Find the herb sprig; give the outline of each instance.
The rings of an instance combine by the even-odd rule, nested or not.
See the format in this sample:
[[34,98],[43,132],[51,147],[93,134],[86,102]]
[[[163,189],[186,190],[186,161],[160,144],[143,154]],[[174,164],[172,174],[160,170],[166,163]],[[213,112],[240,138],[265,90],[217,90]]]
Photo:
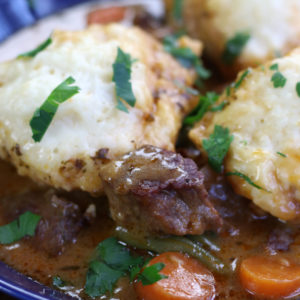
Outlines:
[[211,167],[217,172],[221,172],[222,168],[223,161],[225,157],[234,138],[230,133],[228,128],[223,128],[223,127],[219,125],[215,125],[214,130],[214,131],[209,137],[209,139],[204,139],[203,142],[203,147],[204,149],[207,153],[208,157],[208,161]]
[[30,51],[21,54],[16,58],[23,58],[27,57],[31,58],[36,56],[39,53],[48,47],[52,42],[52,38],[50,37],[47,39],[39,45],[34,49]]
[[28,211],[20,215],[17,219],[10,223],[6,225],[2,226],[0,226],[0,244],[10,244],[15,242],[21,239],[26,236],[34,236],[36,228],[41,218],[40,216],[33,213],[29,211]]
[[118,102],[116,108],[124,112],[128,113],[128,110],[124,102],[134,108],[136,101],[135,95],[133,93],[131,81],[131,71],[132,65],[135,61],[129,54],[125,53],[122,49],[118,47],[116,60],[113,65],[113,82],[115,82],[116,88],[115,86],[117,98]]
[[283,75],[280,71],[279,73],[279,67],[278,63],[271,65],[269,69],[276,72],[272,75],[271,80],[273,83],[274,88],[281,88],[285,86],[287,80]]
[[69,77],[65,80],[55,88],[41,106],[35,111],[33,116],[30,122],[30,126],[32,130],[32,137],[35,142],[40,142],[46,132],[54,117],[60,104],[64,102],[79,92],[80,88],[76,86],[70,86],[76,81],[71,77]]
[[164,268],[164,264],[160,263],[149,266],[145,266],[145,260],[141,257],[133,257],[127,248],[119,243],[115,238],[111,237],[101,242],[97,248],[97,258],[90,263],[86,279],[85,292],[91,297],[98,297],[112,291],[117,281],[123,276],[130,275],[131,280],[137,279],[139,281],[144,285],[152,284],[166,277],[165,275],[158,273]]

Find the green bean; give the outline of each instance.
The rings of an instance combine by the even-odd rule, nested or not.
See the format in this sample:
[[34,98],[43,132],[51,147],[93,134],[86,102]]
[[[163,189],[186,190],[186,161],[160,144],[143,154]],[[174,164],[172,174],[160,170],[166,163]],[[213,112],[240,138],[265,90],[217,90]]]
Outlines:
[[190,235],[186,237],[195,242],[201,243],[199,244],[206,246],[210,249],[210,250],[218,252],[220,251],[220,247],[219,246],[215,244],[215,242],[211,240],[211,239],[204,234],[202,235]]
[[229,273],[229,268],[218,258],[213,255],[208,251],[204,249],[196,243],[184,237],[180,237],[154,238],[137,238],[126,230],[120,227],[116,227],[116,233],[117,237],[122,241],[130,245],[140,249],[144,249],[155,252],[160,253],[171,251],[181,252],[186,253],[202,262],[206,266],[211,270],[223,274]]

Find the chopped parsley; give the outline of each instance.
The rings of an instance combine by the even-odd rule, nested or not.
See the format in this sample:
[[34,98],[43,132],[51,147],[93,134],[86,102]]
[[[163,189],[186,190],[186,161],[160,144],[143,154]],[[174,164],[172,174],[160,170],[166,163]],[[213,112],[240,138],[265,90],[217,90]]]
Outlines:
[[184,119],[183,124],[186,125],[192,125],[196,122],[201,120],[205,114],[206,112],[210,110],[212,105],[218,100],[219,96],[219,95],[214,92],[207,92],[205,96],[200,96],[199,102],[198,103],[194,110]]
[[230,135],[229,129],[218,125],[215,125],[214,130],[214,131],[209,137],[209,139],[204,139],[203,142],[203,147],[207,153],[208,157],[208,161],[211,167],[217,172],[221,172],[222,168],[223,161],[225,157],[234,138],[233,135]]
[[271,65],[269,69],[271,70],[278,71],[278,67],[279,67],[277,63],[272,65]]
[[273,83],[274,88],[280,88],[284,87],[286,83],[286,79],[281,72],[278,71],[276,72],[272,75],[271,80]]
[[162,264],[158,264],[144,267],[145,263],[143,257],[136,257],[132,256],[127,248],[119,243],[115,238],[108,238],[99,244],[97,248],[97,258],[90,263],[86,278],[85,293],[91,297],[98,297],[112,291],[117,281],[123,276],[130,275],[131,280],[136,279],[142,281],[142,284],[151,284],[161,279],[166,278],[165,276],[158,273],[163,269],[164,265]]
[[122,49],[118,47],[117,57],[113,65],[113,82],[115,82],[116,88],[116,92],[118,103],[116,108],[127,113],[129,112],[126,106],[123,101],[124,101],[133,108],[137,100],[136,99],[133,93],[131,81],[131,70],[132,64],[136,61],[131,58],[130,55],[122,51]]
[[228,103],[228,101],[224,100],[223,102],[218,105],[214,106],[209,109],[209,111],[213,112],[222,111],[224,108]]
[[286,155],[285,154],[280,152],[276,152],[277,154],[285,158],[288,156]]
[[243,32],[239,32],[235,34],[235,36],[228,40],[225,46],[225,49],[222,56],[222,60],[223,60],[225,64],[230,65],[234,63],[234,62],[238,57],[241,53],[246,44],[250,38],[250,34]]
[[197,96],[199,95],[199,91],[196,89],[192,88],[188,86],[186,86],[181,82],[177,80],[174,80],[174,84],[180,89],[185,91],[186,92],[191,95]]
[[250,69],[246,69],[248,70],[245,70],[237,81],[234,85],[234,88],[237,89],[238,89],[246,77],[250,72]]
[[209,70],[205,69],[200,59],[190,48],[186,47],[182,47],[178,46],[178,42],[177,41],[181,34],[173,35],[171,35],[164,38],[163,42],[164,48],[164,50],[172,55],[180,64],[186,68],[194,68],[198,77],[196,81],[196,84],[201,86],[202,80],[202,79],[206,79],[210,77],[211,74]]
[[297,82],[296,87],[296,91],[299,98],[300,96],[300,82]]
[[176,21],[180,22],[182,21],[183,7],[183,0],[174,0],[173,2],[173,6],[172,13],[173,17]]
[[54,276],[52,279],[52,284],[58,288],[61,288],[66,286],[68,284],[58,276]]
[[40,142],[47,130],[60,104],[64,102],[80,91],[79,87],[75,86],[70,86],[76,81],[71,77],[69,77],[65,80],[52,91],[48,97],[40,107],[35,111],[30,123],[31,128],[33,133],[32,137],[35,142]]
[[241,178],[254,187],[260,190],[264,190],[264,191],[268,192],[267,190],[256,184],[247,176],[237,171],[233,172],[229,172],[224,175],[229,176],[237,176]]
[[49,38],[39,45],[33,50],[20,54],[17,58],[34,57],[40,52],[47,48],[52,42],[52,38],[50,36]]
[[21,239],[26,236],[34,236],[36,228],[41,218],[39,215],[34,214],[29,211],[27,211],[18,217],[18,219],[6,225],[2,226],[0,226],[0,244],[10,244],[15,242]]

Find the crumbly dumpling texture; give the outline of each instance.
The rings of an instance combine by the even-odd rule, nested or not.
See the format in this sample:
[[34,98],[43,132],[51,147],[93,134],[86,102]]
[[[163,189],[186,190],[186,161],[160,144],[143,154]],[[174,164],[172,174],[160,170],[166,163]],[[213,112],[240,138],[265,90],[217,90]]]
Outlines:
[[[53,33],[52,44],[33,58],[16,59],[0,65],[0,154],[1,158],[8,159],[16,166],[20,174],[30,176],[33,180],[68,190],[79,189],[93,193],[102,193],[102,184],[99,175],[99,167],[104,160],[113,158],[135,149],[145,144],[149,144],[172,150],[181,124],[182,117],[192,109],[197,99],[192,98],[176,85],[176,81],[189,87],[195,80],[195,73],[185,69],[168,54],[164,52],[160,43],[138,28],[129,28],[116,24],[105,26],[94,26],[82,31],[72,32],[57,31]],[[53,90],[70,75],[76,80],[75,85],[80,86],[80,92],[61,104],[41,142],[34,142],[29,124],[34,112],[46,99]],[[118,46],[136,60],[132,66],[131,80],[133,92],[137,100],[134,108],[129,107],[129,114],[116,109],[117,101],[115,93],[115,84],[112,80],[113,76],[113,64],[116,58]]]
[[[250,38],[243,50],[237,62],[239,69],[249,66],[254,66],[271,58],[275,58],[278,53],[284,54],[299,44],[300,30],[300,0],[187,0],[183,0],[183,10],[184,22],[188,33],[197,38],[200,38],[204,43],[207,54],[213,58],[215,62],[221,63],[221,56],[227,41],[239,32],[249,32]],[[174,0],[165,0],[170,10]]]
[[[300,48],[293,51],[290,55],[276,60],[250,71],[249,75],[245,77],[238,89],[232,88],[230,96],[226,98],[226,92],[222,95],[219,101],[228,100],[229,104],[223,111],[216,113],[209,113],[190,131],[190,137],[201,149],[203,139],[207,138],[212,132],[215,125],[220,125],[229,129],[234,138],[229,151],[225,160],[225,172],[233,172],[237,171],[247,176],[255,183],[266,190],[259,189],[251,185],[241,178],[236,176],[229,176],[228,178],[236,192],[250,199],[261,208],[275,216],[284,220],[300,220],[300,103],[300,98],[296,90],[296,85],[300,80]],[[277,63],[279,71],[286,79],[284,87],[274,87],[271,77],[275,74],[277,70],[270,70],[270,66]]]

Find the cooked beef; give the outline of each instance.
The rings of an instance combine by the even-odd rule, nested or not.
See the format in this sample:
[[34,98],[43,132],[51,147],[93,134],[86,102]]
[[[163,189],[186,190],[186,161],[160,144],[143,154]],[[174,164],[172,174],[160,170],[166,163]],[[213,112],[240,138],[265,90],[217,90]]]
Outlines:
[[46,252],[51,256],[55,256],[61,254],[64,250],[67,243],[76,241],[76,237],[83,224],[84,219],[78,205],[72,202],[58,196],[51,190],[47,192],[32,192],[5,199],[5,219],[9,222],[17,218],[21,214],[27,211],[30,211],[39,215],[42,217],[37,227],[35,236],[32,238],[28,238],[28,242],[35,248]]
[[137,228],[143,232],[152,233],[160,233],[180,235],[193,234],[201,234],[206,230],[216,230],[221,226],[222,221],[217,212],[208,199],[206,190],[203,184],[203,175],[197,168],[196,164],[190,159],[185,159],[181,155],[152,146],[145,146],[137,150],[123,156],[117,160],[109,163],[105,166],[101,172],[102,179],[105,183],[105,191],[109,199],[110,209],[112,217],[118,224],[130,228]]

